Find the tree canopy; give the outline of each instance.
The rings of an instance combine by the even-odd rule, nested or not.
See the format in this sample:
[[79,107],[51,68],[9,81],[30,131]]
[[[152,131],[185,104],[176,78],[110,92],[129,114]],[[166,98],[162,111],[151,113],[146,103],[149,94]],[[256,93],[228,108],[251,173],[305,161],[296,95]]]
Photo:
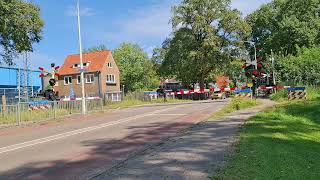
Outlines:
[[258,47],[263,48],[263,53],[270,53],[272,48],[276,53],[280,53],[286,56],[290,54],[297,55],[297,47],[311,47],[320,43],[320,0],[273,0],[273,1],[263,6],[258,10],[254,12],[247,17],[247,21],[252,27],[252,37]]
[[99,45],[97,46],[96,46],[83,50],[83,53],[95,52],[100,51],[108,50],[106,46],[104,45]]
[[14,56],[18,53],[26,51],[33,51],[32,43],[38,43],[42,38],[41,34],[44,23],[40,17],[40,9],[35,5],[31,3],[27,3],[21,0],[0,0],[0,55],[2,59],[5,63],[11,64]]
[[180,5],[173,7],[173,15],[172,19],[173,31],[173,35],[169,40],[165,41],[162,48],[165,49],[160,53],[163,59],[160,71],[164,75],[169,75],[174,76],[181,80],[185,81],[200,82],[201,86],[203,86],[204,82],[212,71],[222,68],[226,63],[230,63],[233,58],[234,52],[243,45],[243,38],[248,37],[250,30],[250,28],[246,22],[242,19],[238,10],[232,9],[230,6],[231,0],[183,0]]
[[115,59],[119,67],[121,74],[121,84],[125,85],[125,91],[130,92],[141,90],[146,90],[150,89],[151,90],[159,86],[159,81],[156,75],[152,61],[148,59],[147,53],[144,52],[138,45],[129,43],[122,43],[120,47],[114,50],[113,53]]
[[320,47],[317,48],[298,48],[298,52],[296,56],[290,55],[286,57],[278,57],[276,62],[277,74],[277,79],[288,84],[295,85],[301,84],[304,85],[320,85]]

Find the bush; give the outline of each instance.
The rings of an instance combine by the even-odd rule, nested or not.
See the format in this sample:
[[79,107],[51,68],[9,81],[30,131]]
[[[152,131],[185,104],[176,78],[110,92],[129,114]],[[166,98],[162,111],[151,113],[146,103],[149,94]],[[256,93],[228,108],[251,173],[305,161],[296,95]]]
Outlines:
[[[320,87],[309,86],[308,85],[306,89],[307,93],[307,100],[315,100],[320,99]],[[283,90],[278,90],[277,93],[271,95],[270,98],[271,100],[278,101],[286,101],[288,98],[288,90],[286,89],[281,89]]]
[[316,100],[320,98],[320,87],[308,86],[307,89],[307,100]]
[[280,81],[285,82],[290,82],[295,85],[301,84],[310,85],[320,85],[320,72],[319,74],[320,68],[320,47],[316,47],[312,48],[305,48],[299,49],[299,52],[297,56],[292,56],[292,55],[285,57],[278,57],[276,63],[277,75],[277,79],[278,77]]
[[280,89],[282,90],[278,90],[277,93],[272,94],[270,97],[271,100],[276,101],[283,101],[288,99],[288,90],[286,89]]

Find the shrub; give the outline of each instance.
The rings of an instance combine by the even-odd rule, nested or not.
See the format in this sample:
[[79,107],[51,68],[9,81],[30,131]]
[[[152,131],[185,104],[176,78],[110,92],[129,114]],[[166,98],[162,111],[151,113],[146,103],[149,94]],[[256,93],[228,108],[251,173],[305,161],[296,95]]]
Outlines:
[[288,96],[288,90],[286,89],[280,89],[282,90],[278,90],[277,93],[272,94],[270,97],[271,100],[278,101],[282,101],[287,100]]

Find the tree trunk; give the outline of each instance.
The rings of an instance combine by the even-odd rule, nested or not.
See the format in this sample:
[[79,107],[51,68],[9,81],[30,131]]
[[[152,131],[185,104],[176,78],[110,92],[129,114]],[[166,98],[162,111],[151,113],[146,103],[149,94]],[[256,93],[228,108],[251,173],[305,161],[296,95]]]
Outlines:
[[205,85],[203,77],[200,81],[200,88],[201,90],[205,89]]
[[205,85],[204,80],[203,77],[200,81],[200,91],[202,91],[200,95],[200,99],[198,100],[204,100],[205,98],[205,92],[204,94]]

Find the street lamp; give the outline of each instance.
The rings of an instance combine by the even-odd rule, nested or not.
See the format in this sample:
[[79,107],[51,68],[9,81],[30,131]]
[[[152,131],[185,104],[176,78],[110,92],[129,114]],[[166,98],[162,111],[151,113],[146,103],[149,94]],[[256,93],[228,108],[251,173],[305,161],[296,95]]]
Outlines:
[[[257,51],[256,47],[255,42],[251,41],[243,41],[249,43],[252,45],[253,45],[254,49],[254,52],[255,56],[254,54],[255,58],[255,61],[254,66],[255,64],[255,68],[257,71]],[[256,87],[256,96],[258,94],[258,90]]]
[[257,51],[256,47],[255,42],[251,41],[243,41],[249,43],[252,45],[253,45],[254,49],[254,50],[255,56],[254,54],[255,58],[255,67],[257,70]]
[[78,37],[79,43],[80,59],[80,75],[81,81],[82,97],[82,114],[85,115],[86,113],[86,104],[85,95],[84,78],[84,71],[83,64],[82,47],[81,32],[80,15],[80,5],[79,0],[77,0],[77,12],[78,28]]
[[271,57],[272,65],[273,79],[273,85],[277,85],[276,84],[275,70],[274,59],[275,61],[273,51],[271,48]]

